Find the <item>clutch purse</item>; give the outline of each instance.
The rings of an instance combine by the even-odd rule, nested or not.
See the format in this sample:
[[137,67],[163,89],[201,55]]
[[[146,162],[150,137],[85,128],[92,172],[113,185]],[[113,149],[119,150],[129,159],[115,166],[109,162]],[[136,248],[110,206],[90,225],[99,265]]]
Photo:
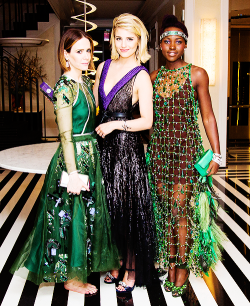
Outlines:
[[[67,187],[67,185],[69,181],[69,176],[67,172],[63,171],[62,172],[60,180],[60,186],[63,187]],[[80,174],[79,173],[79,177],[83,182],[84,183],[89,187],[90,183],[89,181],[89,177],[88,175]],[[86,191],[86,189],[84,188],[81,189],[84,191]]]
[[53,90],[46,82],[42,82],[40,86],[40,89],[45,96],[51,101],[53,101]]
[[213,151],[211,150],[207,150],[204,154],[199,160],[200,161],[196,162],[194,166],[198,172],[199,172],[202,177],[203,175],[203,177],[207,175],[207,170],[211,161],[213,157]]

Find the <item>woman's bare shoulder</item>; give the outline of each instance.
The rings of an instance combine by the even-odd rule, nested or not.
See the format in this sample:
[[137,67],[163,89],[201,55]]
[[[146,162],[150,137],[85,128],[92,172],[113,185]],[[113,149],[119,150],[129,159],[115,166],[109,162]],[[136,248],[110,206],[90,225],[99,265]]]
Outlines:
[[191,75],[192,81],[194,86],[204,85],[206,86],[208,84],[209,80],[208,74],[207,74],[206,70],[200,67],[193,65],[191,67]]
[[192,76],[196,77],[197,78],[204,78],[208,77],[208,75],[206,71],[206,70],[201,67],[193,65],[191,67],[191,72]]
[[152,83],[154,83],[158,74],[160,70],[159,68],[158,70],[156,70],[150,73],[150,78]]
[[97,68],[97,73],[100,73],[102,70],[105,62],[103,62],[99,64]]

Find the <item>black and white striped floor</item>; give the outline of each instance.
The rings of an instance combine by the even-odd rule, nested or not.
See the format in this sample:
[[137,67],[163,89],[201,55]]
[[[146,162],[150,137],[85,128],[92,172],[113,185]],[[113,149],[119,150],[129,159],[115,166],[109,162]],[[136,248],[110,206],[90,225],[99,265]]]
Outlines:
[[90,281],[99,288],[98,294],[92,297],[85,297],[79,294],[66,291],[62,284],[43,284],[38,287],[32,283],[18,276],[9,274],[9,270],[33,224],[38,203],[38,198],[44,179],[44,175],[30,174],[0,169],[0,302],[2,306],[68,306],[89,305],[94,306],[98,305],[105,306],[124,305],[147,306],[173,306],[190,305],[212,306],[216,305],[223,306],[235,305],[240,306],[250,305],[250,237],[249,231],[250,219],[249,213],[250,207],[250,165],[234,163],[225,169],[221,169],[214,179],[214,187],[221,198],[220,202],[221,206],[218,212],[219,222],[230,239],[225,243],[224,260],[218,263],[215,270],[210,272],[210,277],[198,278],[191,274],[187,293],[182,298],[173,298],[170,293],[166,293],[158,283],[149,288],[137,288],[128,296],[116,296],[115,285],[107,285],[103,283],[104,276],[97,273],[90,276]]

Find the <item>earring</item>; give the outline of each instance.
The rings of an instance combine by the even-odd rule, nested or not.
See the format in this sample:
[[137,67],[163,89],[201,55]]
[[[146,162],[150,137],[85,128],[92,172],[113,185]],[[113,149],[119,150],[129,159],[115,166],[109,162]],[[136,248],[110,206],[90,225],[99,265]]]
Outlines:
[[65,59],[66,61],[66,67],[69,68],[70,66],[69,60]]
[[139,51],[139,47],[137,47],[135,55],[136,56],[136,60],[138,60]]

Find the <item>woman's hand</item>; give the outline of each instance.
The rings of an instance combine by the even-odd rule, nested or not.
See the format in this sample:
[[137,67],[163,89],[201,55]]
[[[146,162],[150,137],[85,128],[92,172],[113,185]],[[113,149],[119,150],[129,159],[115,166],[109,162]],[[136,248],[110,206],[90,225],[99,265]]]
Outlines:
[[103,138],[107,135],[111,133],[111,132],[116,129],[115,128],[116,121],[110,121],[112,122],[107,122],[99,125],[95,130],[99,136]]
[[69,181],[67,187],[67,192],[70,193],[79,195],[82,189],[83,188],[84,188],[88,191],[90,191],[89,187],[85,184],[83,182],[79,177],[78,173],[76,172],[69,175]]
[[207,171],[207,176],[210,176],[217,173],[219,168],[219,164],[215,162],[212,160],[209,165],[209,167]]

